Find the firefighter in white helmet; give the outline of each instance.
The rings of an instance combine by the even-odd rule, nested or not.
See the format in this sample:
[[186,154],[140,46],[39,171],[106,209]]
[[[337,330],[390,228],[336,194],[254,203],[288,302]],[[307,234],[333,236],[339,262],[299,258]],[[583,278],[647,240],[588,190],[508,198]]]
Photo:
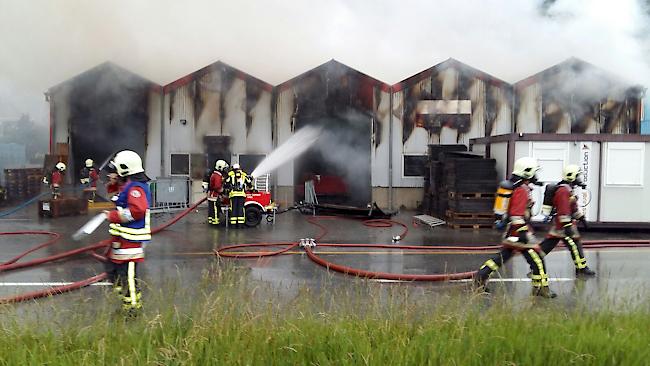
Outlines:
[[224,174],[226,174],[228,167],[228,163],[224,160],[219,159],[215,163],[214,168],[210,175],[206,176],[203,182],[203,186],[204,190],[207,194],[208,204],[208,223],[212,225],[219,225],[220,223],[219,215],[220,211],[220,204],[221,198],[224,188]]
[[503,236],[501,252],[486,261],[476,274],[475,283],[480,289],[487,290],[486,285],[491,274],[497,270],[517,252],[521,253],[528,263],[532,273],[533,295],[551,298],[557,296],[549,288],[549,283],[543,258],[539,251],[538,241],[533,234],[529,223],[530,217],[530,209],[533,203],[530,196],[531,192],[529,184],[536,182],[536,172],[540,169],[536,159],[529,157],[525,157],[516,160],[510,181],[513,187],[512,194],[507,206],[507,216],[509,221]]
[[578,207],[577,200],[574,190],[577,186],[583,186],[581,178],[582,173],[578,165],[571,164],[564,167],[563,172],[563,179],[555,185],[548,185],[545,194],[545,201],[549,201],[553,220],[552,226],[545,240],[540,244],[541,248],[545,254],[549,254],[562,239],[568,248],[574,263],[576,276],[581,277],[586,277],[595,276],[595,272],[590,269],[587,265],[580,239],[581,237],[577,227],[577,222],[580,221],[586,224],[584,215]]
[[85,167],[81,169],[80,176],[80,182],[84,188],[84,192],[87,197],[88,202],[94,202],[95,196],[96,196],[97,182],[99,179],[99,175],[97,171],[93,165],[94,163],[92,159],[85,159]]
[[66,165],[62,162],[58,162],[52,170],[50,174],[49,179],[47,176],[43,178],[43,183],[49,184],[52,194],[52,199],[58,199],[60,196],[60,189],[63,184],[64,180],[64,174],[66,169]]
[[133,151],[125,150],[117,153],[111,163],[116,169],[119,176],[127,179],[125,185],[119,194],[116,203],[116,210],[106,212],[109,223],[109,232],[112,236],[112,244],[108,255],[109,261],[108,273],[116,291],[122,298],[124,310],[133,311],[141,308],[141,297],[137,277],[137,264],[144,261],[144,247],[151,239],[150,213],[151,197],[149,188],[147,183],[149,179],[144,172],[140,156]]
[[248,174],[241,169],[239,164],[233,164],[232,169],[228,174],[226,181],[226,187],[229,193],[230,211],[229,223],[236,227],[243,227],[245,223],[245,207],[244,207],[246,196],[246,190],[252,188],[252,182]]

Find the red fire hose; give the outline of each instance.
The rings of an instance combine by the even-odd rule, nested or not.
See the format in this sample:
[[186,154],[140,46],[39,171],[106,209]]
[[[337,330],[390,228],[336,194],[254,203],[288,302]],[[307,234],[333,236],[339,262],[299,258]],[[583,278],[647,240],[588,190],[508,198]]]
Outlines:
[[[49,240],[36,246],[5,262],[0,264],[0,272],[31,267],[41,264],[63,259],[68,258],[83,253],[89,252],[91,256],[100,261],[106,261],[106,257],[94,252],[99,249],[106,248],[110,245],[110,239],[106,239],[90,245],[45,257],[20,263],[18,261],[27,255],[35,251],[54,244],[60,237],[58,233],[43,231],[21,231],[19,232],[0,232],[0,236],[19,235],[47,235],[53,237]],[[89,278],[66,285],[53,287],[43,290],[35,291],[13,296],[0,298],[0,303],[12,303],[25,301],[54,295],[76,290],[100,281],[106,278],[107,274],[104,272]],[[184,217],[207,199],[203,198],[190,207],[174,217],[169,221],[156,228],[152,229],[152,234],[156,234],[174,224]]]
[[[308,244],[303,248],[308,257],[315,263],[334,271],[353,276],[376,279],[408,281],[445,281],[472,278],[476,271],[438,274],[403,274],[373,271],[354,268],[333,263],[318,256]],[[216,256],[236,258],[256,258],[284,254],[299,245],[299,243],[257,243],[253,244],[243,244],[228,246],[215,251]],[[464,252],[496,251],[501,249],[501,245],[475,246],[455,246],[451,245],[437,246],[398,245],[380,244],[356,244],[326,243],[317,245],[321,247],[356,248],[374,248],[417,251],[439,251],[452,250]],[[585,249],[621,248],[633,248],[650,247],[650,240],[594,240],[583,242]],[[404,238],[408,232],[408,226],[395,220],[368,220],[361,223],[365,226],[379,228],[388,228],[396,225],[405,228],[400,236]],[[327,234],[328,228],[317,221],[340,219],[334,216],[310,216],[306,221],[320,229],[315,240],[320,242]],[[233,250],[247,248],[263,248],[269,246],[288,246],[282,250],[272,251],[231,252]]]

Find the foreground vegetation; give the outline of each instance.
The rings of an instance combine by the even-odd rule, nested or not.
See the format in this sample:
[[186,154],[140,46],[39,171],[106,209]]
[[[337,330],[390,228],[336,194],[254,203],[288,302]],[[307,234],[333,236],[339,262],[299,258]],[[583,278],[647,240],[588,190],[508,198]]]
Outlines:
[[317,294],[307,288],[292,289],[291,296],[275,288],[244,280],[247,276],[237,269],[207,271],[201,282],[191,289],[183,289],[176,281],[162,286],[164,291],[150,289],[147,294],[147,308],[135,319],[127,320],[115,311],[116,306],[109,293],[97,288],[34,304],[3,307],[0,323],[0,365],[142,365],[146,364],[189,365],[232,364],[245,365],[550,365],[641,365],[650,363],[650,311],[644,306],[590,309],[587,304],[561,305],[547,301],[510,302],[507,297],[494,296],[490,299],[464,291],[448,296],[434,296],[430,287],[416,287],[423,292],[418,296],[411,285],[381,285],[359,281],[352,286],[341,287],[326,283]]

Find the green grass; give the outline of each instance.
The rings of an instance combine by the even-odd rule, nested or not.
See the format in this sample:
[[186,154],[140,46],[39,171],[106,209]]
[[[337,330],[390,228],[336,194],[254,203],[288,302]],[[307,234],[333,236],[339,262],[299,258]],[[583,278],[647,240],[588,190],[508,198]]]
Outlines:
[[95,289],[33,304],[3,307],[0,311],[0,365],[186,365],[234,364],[239,365],[610,365],[646,365],[650,363],[650,311],[645,304],[622,309],[603,306],[592,310],[587,303],[568,307],[558,302],[533,300],[514,302],[503,294],[487,298],[460,290],[452,295],[437,295],[428,286],[396,285],[380,285],[359,280],[348,286],[335,285],[326,281],[318,292],[304,287],[296,288],[290,297],[273,287],[247,280],[248,274],[236,268],[207,270],[202,279],[190,289],[183,289],[181,281],[172,281],[156,290],[150,288],[145,297],[146,308],[137,319],[127,320],[115,311],[117,306],[110,293]]

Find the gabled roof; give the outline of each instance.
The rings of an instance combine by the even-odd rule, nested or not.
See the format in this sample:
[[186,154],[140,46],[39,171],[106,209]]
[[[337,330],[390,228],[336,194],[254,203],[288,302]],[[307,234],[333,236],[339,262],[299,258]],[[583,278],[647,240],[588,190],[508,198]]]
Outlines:
[[46,94],[51,94],[56,92],[64,86],[75,83],[82,79],[98,73],[114,73],[117,75],[123,75],[129,78],[129,80],[136,80],[138,83],[147,84],[154,90],[161,90],[162,86],[135,73],[117,64],[110,61],[105,62],[100,64],[68,79],[51,87],[47,90]]
[[279,92],[291,87],[293,85],[298,81],[313,73],[319,72],[333,68],[341,67],[350,71],[356,74],[373,82],[377,86],[379,86],[382,90],[386,91],[390,91],[390,85],[384,82],[372,77],[353,68],[334,59],[332,59],[316,67],[294,77],[276,86]]
[[575,57],[571,57],[567,59],[519,81],[514,84],[515,88],[520,89],[535,83],[545,76],[550,76],[566,70],[572,70],[579,74],[587,71],[591,73],[596,77],[616,85],[640,88],[639,86],[627,81],[620,77],[596,66],[590,63]]
[[463,70],[468,72],[477,78],[497,86],[504,85],[510,85],[509,83],[459,61],[453,58],[450,58],[446,60],[405,79],[393,85],[393,90],[394,92],[402,90],[411,86],[426,78],[430,78],[434,71],[440,71],[451,68]]
[[174,81],[164,86],[164,92],[167,93],[185,85],[211,72],[221,69],[227,69],[235,73],[236,76],[241,79],[247,81],[257,83],[265,90],[272,91],[273,87],[272,85],[262,80],[229,65],[221,61],[217,61],[189,74]]

